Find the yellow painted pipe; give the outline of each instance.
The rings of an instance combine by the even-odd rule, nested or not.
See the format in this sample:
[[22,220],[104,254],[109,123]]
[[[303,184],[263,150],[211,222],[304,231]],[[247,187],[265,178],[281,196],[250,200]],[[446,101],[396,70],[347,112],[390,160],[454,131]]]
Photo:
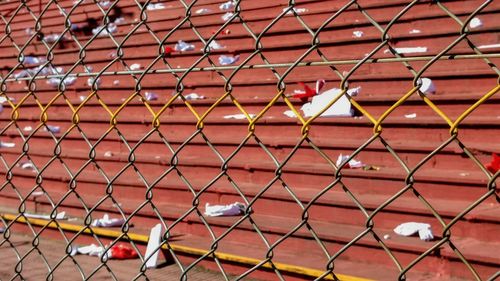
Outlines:
[[[50,228],[59,228],[67,231],[78,232],[85,228],[79,225],[58,222],[57,224],[53,221],[49,223],[49,220],[19,217],[13,214],[2,214],[3,219],[20,223],[28,223],[40,226],[46,226]],[[280,271],[312,277],[317,277],[323,274],[323,271],[295,265],[273,262],[275,268]],[[220,260],[249,265],[255,265],[261,262],[261,260],[237,255],[218,252],[214,254]],[[198,255],[200,256],[206,254],[208,251],[201,249],[169,243],[170,246],[174,251],[187,254]],[[95,235],[110,238],[116,238],[122,235],[122,231],[117,231],[99,228],[92,228],[92,231]],[[341,281],[372,281],[374,280],[342,274],[335,274]],[[131,241],[138,242],[147,243],[149,238],[147,235],[136,234],[132,233],[127,233],[127,234]],[[267,263],[261,267],[272,268],[271,264]],[[92,232],[87,228],[82,232],[90,234]],[[327,276],[326,280],[333,280],[332,276]],[[166,244],[162,248],[167,249]]]

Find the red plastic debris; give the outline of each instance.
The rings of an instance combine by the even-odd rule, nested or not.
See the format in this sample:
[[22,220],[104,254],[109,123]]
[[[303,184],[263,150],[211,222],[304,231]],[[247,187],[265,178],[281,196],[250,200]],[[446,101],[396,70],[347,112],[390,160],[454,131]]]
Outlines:
[[326,83],[325,80],[318,80],[316,83],[316,90],[311,89],[310,87],[303,82],[299,82],[298,84],[302,86],[305,90],[302,92],[294,94],[290,96],[294,98],[298,98],[303,102],[307,102],[309,98],[319,94],[319,93]]
[[165,56],[169,57],[167,56],[170,56],[175,50],[173,48],[167,46],[166,48],[165,46],[165,52],[164,50]]
[[[228,35],[232,32],[228,29],[224,29],[226,30],[223,30],[218,34],[223,35]],[[217,32],[217,30],[212,30],[212,34],[218,33]]]
[[500,170],[500,156],[495,153],[492,154],[492,159],[491,163],[487,164],[486,167],[490,172],[494,174],[498,171]]
[[138,254],[131,246],[121,243],[123,244],[117,244],[111,247],[110,252],[112,260],[113,259],[131,259],[138,258]]

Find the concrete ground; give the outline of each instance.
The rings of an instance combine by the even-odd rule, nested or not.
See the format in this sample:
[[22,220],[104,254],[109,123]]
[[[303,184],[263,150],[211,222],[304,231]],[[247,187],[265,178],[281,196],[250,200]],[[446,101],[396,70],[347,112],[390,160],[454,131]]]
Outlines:
[[[49,272],[48,264],[52,269],[65,255],[65,244],[63,241],[51,240],[44,238],[40,242],[38,247],[34,250],[32,244],[33,238],[28,236],[12,235],[7,241],[0,237],[0,243],[4,242],[0,247],[0,280],[46,280]],[[98,267],[102,265],[99,258],[94,256],[78,255],[74,257],[77,264],[69,257],[65,259],[53,272],[53,280],[132,280],[138,276],[140,265],[140,259],[126,260],[110,260],[106,263],[108,267]],[[181,275],[181,271],[178,265],[174,264],[159,266],[161,267],[154,269],[149,269],[145,272],[145,276],[139,276],[138,280],[179,280]],[[195,267],[188,271],[187,280],[225,280],[221,273],[210,271],[200,267]],[[16,275],[16,268],[20,271],[20,275]],[[18,264],[20,259],[22,259],[22,263]],[[95,270],[95,274],[91,275]]]

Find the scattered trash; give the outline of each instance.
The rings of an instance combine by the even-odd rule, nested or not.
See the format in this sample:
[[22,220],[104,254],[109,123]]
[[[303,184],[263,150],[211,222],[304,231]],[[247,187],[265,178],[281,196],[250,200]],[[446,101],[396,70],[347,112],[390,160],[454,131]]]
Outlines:
[[225,11],[232,9],[235,7],[235,3],[233,1],[230,1],[226,2],[220,5],[219,8],[220,10]]
[[24,58],[23,63],[32,65],[34,64],[38,64],[46,62],[46,59],[44,58],[40,58],[31,56],[27,56],[25,57]]
[[101,1],[98,3],[101,7],[105,8],[109,7],[111,5],[110,1]]
[[471,173],[463,172],[459,174],[459,175],[463,177],[471,175],[469,174]]
[[419,89],[423,94],[435,94],[436,92],[436,88],[434,84],[431,79],[427,78],[422,78],[421,80],[422,84]]
[[316,86],[315,90],[312,89],[307,85],[303,82],[301,82],[297,83],[302,86],[305,90],[296,90],[295,89],[294,94],[290,95],[292,97],[301,99],[302,102],[307,102],[309,98],[314,96],[317,95],[326,84],[325,80],[321,79],[316,81]]
[[[295,8],[294,6],[294,8],[286,13],[286,15],[291,15],[293,14],[293,10],[296,14],[301,14],[306,12],[309,10],[306,8]],[[289,8],[283,8],[283,11],[287,10]]]
[[92,30],[92,34],[96,35],[97,33],[99,37],[100,36],[105,36],[116,32],[117,30],[117,25],[114,23],[109,23],[107,27],[107,29],[103,26],[99,26],[93,29]]
[[[360,161],[356,160],[353,158],[343,167],[346,168],[351,168],[353,169],[358,168],[362,168],[366,165]],[[350,158],[350,155],[346,155],[340,154],[336,162],[337,167],[339,167],[346,161]]]
[[494,174],[498,172],[500,169],[500,157],[498,154],[494,153],[492,153],[492,161],[488,164],[486,166],[487,170]]
[[[404,47],[400,48],[393,48],[395,52],[401,54],[420,53],[424,53],[428,51],[427,47]],[[388,49],[387,49],[383,52],[386,53],[390,53],[392,52]]]
[[187,51],[191,51],[195,49],[195,46],[193,44],[189,44],[181,40],[178,40],[178,41],[174,48],[176,52],[177,51],[183,52]]
[[162,225],[163,224],[159,223],[156,226],[151,229],[149,237],[145,255],[144,258],[146,261],[146,268],[155,268],[157,265],[158,255],[161,250],[159,248],[161,239]]
[[413,29],[409,31],[409,34],[416,34],[421,33],[421,30],[417,29]]
[[146,7],[146,9],[150,11],[154,10],[158,10],[165,9],[165,7],[163,3],[149,3]]
[[[138,258],[138,253],[132,247],[128,245],[123,243],[118,244],[114,245],[106,252],[106,259],[131,259]],[[72,252],[69,254],[72,256],[79,254],[85,255],[102,257],[105,252],[105,248],[94,244],[87,246],[82,246],[73,248]]]
[[[235,114],[233,115],[226,115],[225,114],[224,119],[246,119],[247,117],[243,114]],[[254,114],[248,114],[252,120],[256,115]]]
[[364,32],[362,31],[353,31],[353,37],[357,38],[361,38],[364,34]]
[[54,43],[60,40],[62,41],[66,39],[60,35],[56,34],[51,34],[43,37],[43,41],[47,43]]
[[219,50],[224,49],[227,47],[222,45],[221,45],[217,42],[214,40],[208,45],[210,50]]
[[89,77],[87,81],[87,85],[91,88],[94,83],[95,81],[95,83],[98,87],[101,83],[101,79],[99,78],[95,79],[95,77]]
[[196,9],[195,14],[201,15],[206,14],[210,12],[211,12],[211,10],[206,8],[202,8],[197,10]]
[[389,234],[386,234],[382,237],[386,240],[387,240],[391,238]]
[[60,128],[59,126],[47,125],[46,126],[44,129],[45,131],[55,133],[60,133]]
[[408,114],[404,115],[404,117],[409,119],[413,119],[417,117],[417,114],[415,113],[410,113],[412,114]]
[[113,82],[113,86],[114,85],[116,86],[120,84],[120,81],[118,80],[114,80]]
[[30,36],[34,34],[35,34],[35,30],[34,32],[33,29],[32,29],[28,27],[28,28],[25,29],[25,33]]
[[5,142],[0,141],[0,148],[13,148],[15,147],[15,143]]
[[500,48],[500,44],[491,44],[487,45],[481,45],[476,48],[480,49],[487,49],[496,48]]
[[137,63],[135,63],[129,66],[130,70],[137,70],[141,68],[141,65]]
[[31,170],[35,171],[35,167],[33,163],[30,161],[25,161],[27,162],[23,162],[19,163],[19,167],[24,170]]
[[479,18],[475,17],[469,22],[469,26],[472,30],[473,29],[477,28],[482,27],[483,23],[482,22]]
[[79,99],[82,103],[87,97],[82,95],[80,95],[79,98]]
[[186,100],[194,100],[205,99],[205,97],[203,96],[201,96],[196,93],[192,93],[188,94],[184,96]]
[[145,99],[148,101],[154,101],[158,100],[158,97],[155,93],[151,92],[146,92],[145,95]]
[[426,223],[409,222],[398,225],[394,230],[394,232],[399,235],[404,236],[411,236],[417,233],[422,241],[430,241],[434,239],[434,237],[431,229],[431,225]]
[[58,87],[61,82],[66,86],[69,86],[74,84],[76,80],[76,77],[65,77],[63,81],[62,79],[64,78],[51,78],[46,81],[47,84],[53,87]]
[[208,203],[206,203],[205,208],[205,215],[212,217],[223,216],[235,216],[243,214],[245,210],[245,205],[239,202],[237,202],[227,205],[212,205],[212,206]]
[[104,214],[102,218],[100,219],[96,219],[92,222],[92,226],[97,227],[120,227],[124,224],[125,220],[121,218],[116,218],[110,219],[108,214]]
[[[51,220],[51,219],[50,215],[42,215],[38,214],[24,213],[24,216],[27,218],[43,219],[47,220]],[[57,213],[55,219],[60,220],[66,219],[66,214],[63,210],[63,212]]]
[[227,21],[235,14],[232,12],[228,12],[226,13],[225,14],[221,16],[222,20]]
[[113,23],[117,25],[120,24],[124,23],[125,22],[125,18],[121,17],[116,18],[113,22]]
[[284,112],[284,116],[285,115],[288,117],[293,118],[297,118],[296,114],[291,110],[288,110]]
[[106,151],[104,154],[104,157],[112,157],[113,155],[114,154],[110,151]]
[[233,56],[220,55],[218,59],[220,65],[226,66],[224,65],[229,65],[233,64],[239,60],[239,55]]
[[4,227],[0,227],[0,233],[4,233],[5,232],[5,228]]
[[41,191],[36,191],[38,192],[34,192],[30,195],[33,197],[39,197],[45,195],[45,192]]
[[25,126],[23,129],[23,131],[32,131],[32,127],[30,126]]
[[[305,104],[300,108],[303,112],[305,117],[311,117],[317,114],[323,110],[326,105],[330,103],[330,101],[336,98],[342,91],[336,88],[333,88],[321,94],[317,95],[313,97],[311,102]],[[354,115],[354,111],[352,110],[350,102],[346,95],[342,95],[334,104],[323,112],[320,116],[323,117],[351,117]],[[353,96],[357,95],[362,87],[358,87],[348,90],[347,93],[348,95]]]

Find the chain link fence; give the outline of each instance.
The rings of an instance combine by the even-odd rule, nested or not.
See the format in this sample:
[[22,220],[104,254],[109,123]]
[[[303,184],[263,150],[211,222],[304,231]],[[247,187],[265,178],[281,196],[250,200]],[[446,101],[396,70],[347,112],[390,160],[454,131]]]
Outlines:
[[[0,42],[2,64],[0,98],[2,102],[0,144],[2,210],[0,248],[8,263],[1,270],[3,280],[60,279],[71,270],[80,279],[154,279],[156,269],[145,266],[153,257],[144,253],[150,229],[159,222],[162,236],[154,249],[175,266],[174,279],[191,280],[202,264],[218,272],[221,280],[255,278],[282,280],[290,278],[360,280],[354,275],[384,280],[384,275],[371,276],[362,270],[380,259],[389,259],[383,266],[394,270],[393,279],[405,280],[414,272],[443,273],[458,279],[493,280],[499,277],[498,251],[483,259],[481,254],[497,248],[499,228],[497,183],[499,175],[497,159],[486,163],[498,147],[498,98],[494,96],[499,91],[498,1],[229,1],[151,1],[43,0],[37,1],[1,1]],[[434,238],[428,242],[383,231],[406,221],[418,220],[432,224]],[[241,202],[234,216],[212,218],[208,205]],[[90,267],[77,254],[77,246],[93,244],[101,248]],[[135,264],[111,258],[120,244],[138,255]],[[114,220],[99,219],[105,212],[117,219],[117,228],[110,228]],[[318,79],[317,88],[292,91]],[[323,79],[338,89],[322,92]],[[296,253],[289,259],[280,257],[281,250]],[[418,205],[423,216],[418,217],[410,207]],[[44,266],[33,272],[34,258]],[[361,223],[350,229],[349,217]],[[42,246],[52,238],[60,244]],[[319,262],[307,262],[308,256],[315,256]],[[395,167],[383,164],[389,157]],[[477,225],[468,217],[476,213]],[[352,250],[362,243],[364,250]],[[347,260],[354,265],[348,272]]]

